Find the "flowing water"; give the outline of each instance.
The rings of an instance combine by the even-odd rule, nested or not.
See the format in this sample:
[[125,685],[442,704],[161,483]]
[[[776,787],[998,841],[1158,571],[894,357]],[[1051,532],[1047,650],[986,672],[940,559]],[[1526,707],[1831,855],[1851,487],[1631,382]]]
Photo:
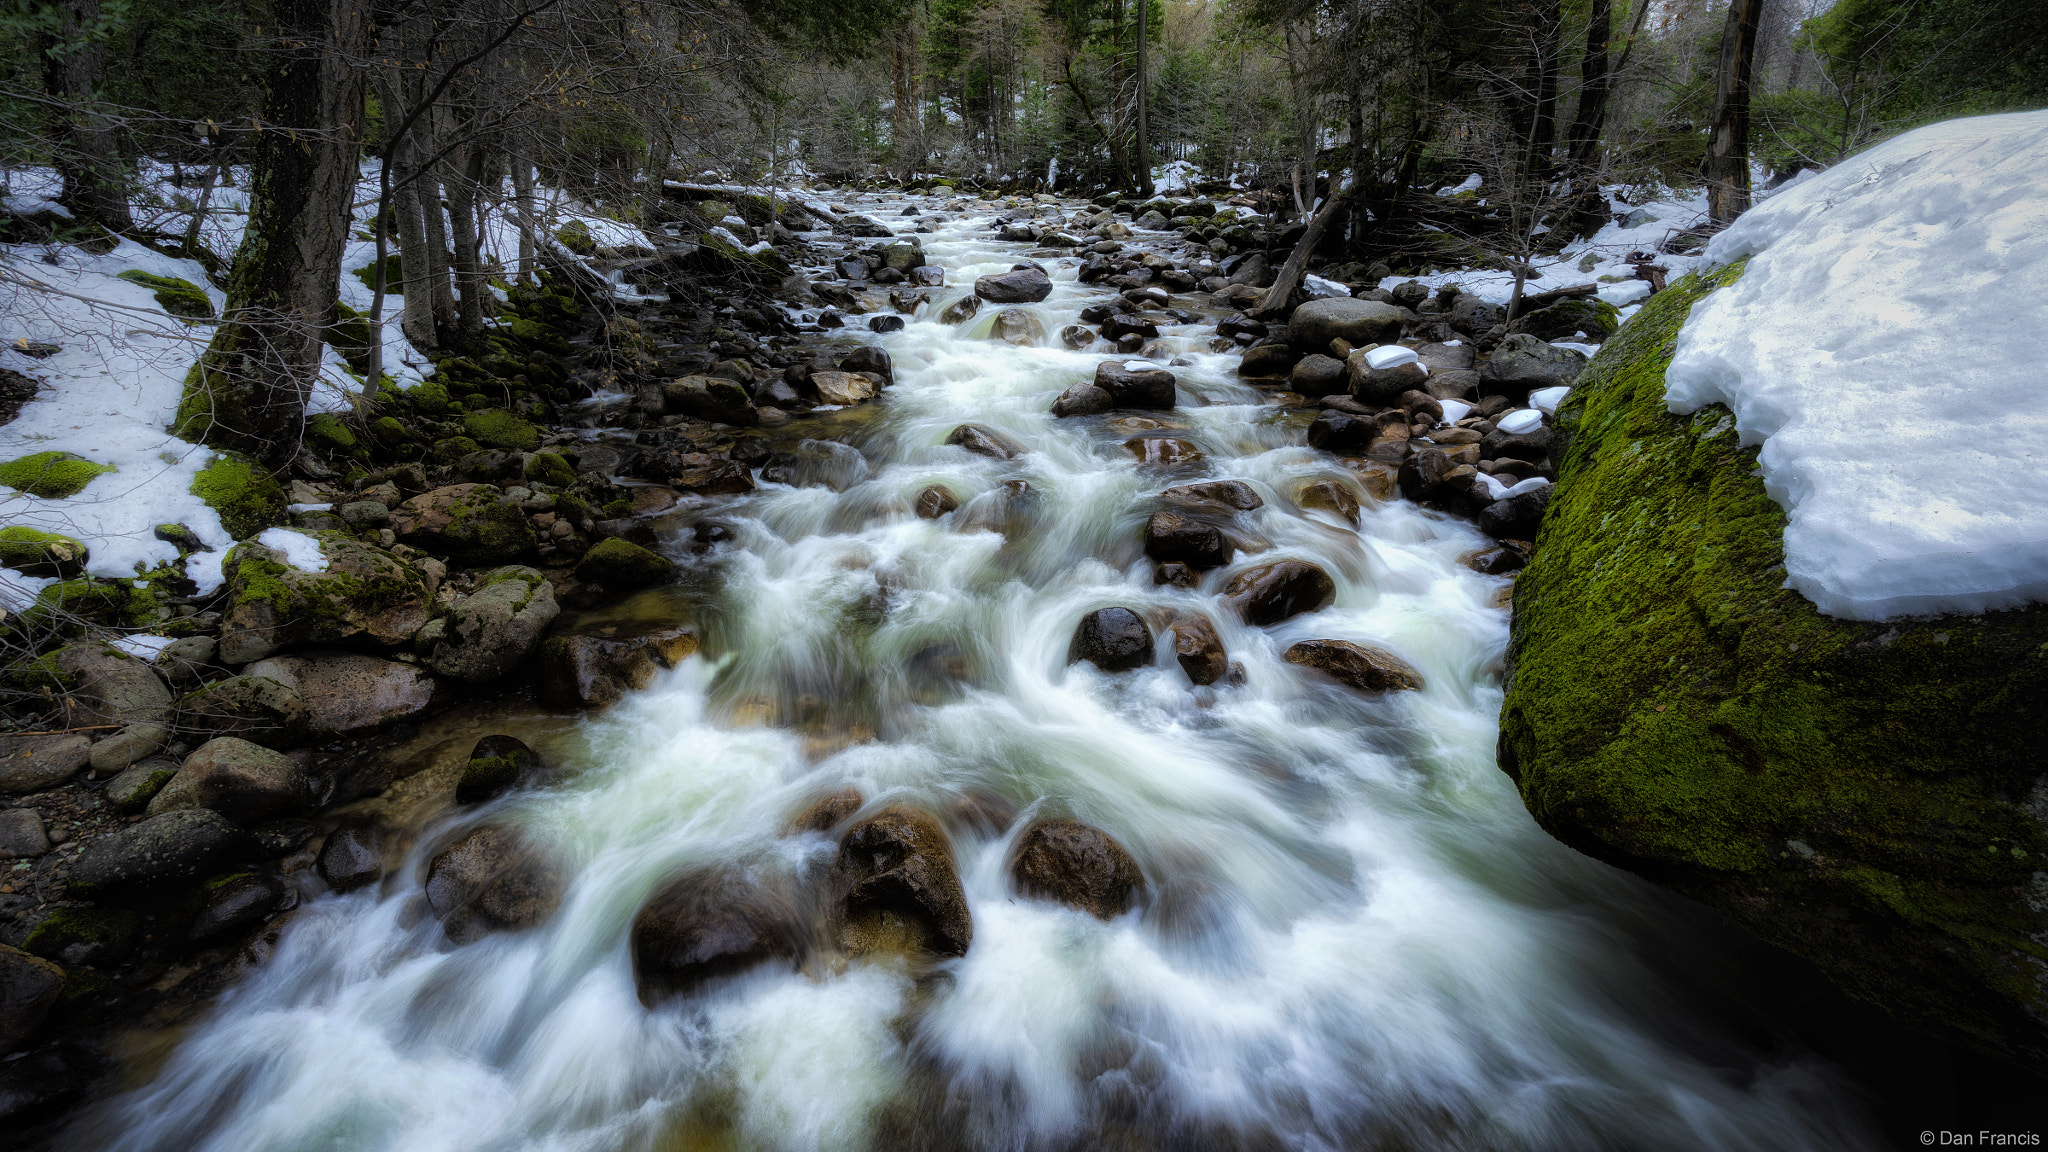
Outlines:
[[[1693,1011],[1664,966],[1715,942],[1673,927],[1667,901],[1551,841],[1528,817],[1492,756],[1507,622],[1501,585],[1456,563],[1484,540],[1468,525],[1400,501],[1365,504],[1360,527],[1291,500],[1303,481],[1349,478],[1332,458],[1302,446],[1304,419],[1240,383],[1197,325],[1168,334],[1184,393],[1207,401],[1154,415],[1207,457],[1175,468],[1139,463],[1121,444],[1138,425],[1048,416],[1050,400],[1105,355],[989,340],[990,308],[958,330],[934,317],[978,275],[1008,270],[1021,251],[966,218],[923,240],[952,285],[885,344],[898,380],[879,403],[793,425],[841,428],[844,443],[808,442],[800,468],[830,483],[767,487],[720,514],[735,541],[690,563],[705,651],[605,713],[573,721],[542,750],[576,772],[563,784],[443,817],[380,889],[308,900],[274,954],[134,1088],[72,1131],[77,1147],[170,1152],[699,1149],[1778,1149],[1860,1144],[1854,1109],[1825,1067],[1763,1063]],[[974,921],[964,959],[766,967],[649,1011],[635,997],[626,930],[641,901],[680,867],[719,863],[816,878],[836,850],[824,836],[783,831],[811,800],[851,784],[869,804],[925,807],[946,822]],[[428,853],[480,819],[517,821],[567,862],[572,880],[559,911],[541,927],[454,947],[416,903]],[[1005,860],[1022,826],[1040,815],[1083,819],[1126,844],[1149,880],[1143,907],[1110,923],[1012,891]],[[1154,585],[1137,541],[1161,487],[1202,478],[1243,479],[1265,498],[1235,529],[1252,554],[1187,590]],[[1065,661],[1078,618],[1109,605],[1204,611],[1244,674],[1238,686],[1192,686],[1163,637],[1153,667],[1115,676]],[[1336,579],[1335,604],[1268,629],[1242,626],[1218,596],[1231,571],[1277,558],[1312,559]],[[1396,650],[1427,677],[1423,691],[1370,699],[1279,659],[1292,642],[1352,639]],[[1050,334],[1106,294],[1055,266],[1052,298],[1030,308]],[[1030,452],[1004,463],[942,444],[963,420],[1003,428]],[[942,521],[916,519],[910,504],[932,483],[949,485],[964,505]]]

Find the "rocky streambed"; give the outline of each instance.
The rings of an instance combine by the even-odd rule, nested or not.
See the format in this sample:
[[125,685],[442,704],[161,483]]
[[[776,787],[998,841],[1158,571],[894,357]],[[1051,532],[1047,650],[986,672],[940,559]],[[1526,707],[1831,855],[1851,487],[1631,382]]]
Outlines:
[[185,635],[150,661],[82,643],[49,658],[50,683],[100,734],[17,738],[4,768],[26,848],[8,886],[8,1097],[54,1147],[1036,1147],[1262,1145],[1809,1147],[1856,1143],[1862,1123],[1826,1066],[1740,1043],[1667,974],[1692,931],[1640,884],[1581,859],[1537,830],[1492,758],[1508,595],[1554,476],[1548,413],[1585,358],[1545,340],[1604,334],[1600,308],[1561,300],[1511,328],[1482,301],[1405,284],[1253,317],[1273,238],[1133,231],[1131,214],[1060,202],[1004,207],[893,197],[814,212],[801,276],[704,308],[684,257],[617,257],[629,300],[600,310],[550,296],[528,301],[520,392],[499,364],[454,365],[362,430],[331,426],[288,493],[293,528],[237,547],[220,598],[170,606]]

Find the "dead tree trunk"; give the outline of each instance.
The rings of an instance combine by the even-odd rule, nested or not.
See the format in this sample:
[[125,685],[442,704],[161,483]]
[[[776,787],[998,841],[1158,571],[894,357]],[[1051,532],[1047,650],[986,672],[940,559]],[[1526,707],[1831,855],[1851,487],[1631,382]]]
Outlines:
[[1752,67],[1756,40],[1764,0],[1731,0],[1717,70],[1716,95],[1708,147],[1701,171],[1707,182],[1709,218],[1714,225],[1726,226],[1750,206],[1748,127]]
[[359,0],[282,0],[271,9],[277,25],[264,101],[265,126],[255,145],[249,223],[229,279],[224,319],[190,378],[177,417],[177,434],[218,447],[247,451],[275,467],[287,463],[297,452],[309,397],[321,363],[323,338],[335,320],[337,290],[358,173],[361,84],[359,65],[366,42],[367,6]]
[[1277,315],[1286,311],[1286,305],[1305,274],[1306,263],[1320,241],[1329,224],[1345,201],[1333,194],[1310,219],[1302,236],[1283,264],[1272,285],[1251,313],[1256,316]]

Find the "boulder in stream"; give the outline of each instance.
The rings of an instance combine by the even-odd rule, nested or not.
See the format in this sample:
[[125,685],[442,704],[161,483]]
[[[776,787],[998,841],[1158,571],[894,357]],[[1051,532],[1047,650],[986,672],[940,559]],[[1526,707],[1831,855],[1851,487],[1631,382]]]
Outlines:
[[647,686],[660,669],[671,668],[696,651],[698,640],[697,631],[683,625],[659,626],[626,635],[561,635],[549,638],[539,649],[541,700],[553,706],[598,707],[614,702],[628,691]]
[[474,830],[432,858],[425,886],[425,899],[451,941],[461,945],[494,932],[529,927],[549,917],[559,904],[565,880],[556,866],[517,829],[504,825],[487,825]]
[[463,805],[482,803],[516,787],[538,780],[545,772],[544,762],[523,741],[508,735],[490,735],[477,741],[454,789],[456,803]]
[[1229,671],[1229,660],[1220,638],[1212,622],[1204,614],[1188,611],[1177,611],[1165,626],[1174,633],[1176,661],[1192,683],[1199,686],[1215,684],[1223,680]]
[[801,955],[804,932],[799,910],[789,894],[730,869],[711,868],[692,871],[672,878],[647,899],[632,921],[629,940],[636,991],[643,1005],[650,1008],[673,996],[689,994],[711,980],[773,962],[793,964]]
[[1000,460],[1013,460],[1026,453],[1024,446],[1004,432],[979,423],[967,423],[957,427],[946,437],[945,444],[956,446],[972,453]]
[[973,935],[972,918],[958,877],[951,845],[937,820],[926,812],[895,806],[860,822],[844,835],[833,868],[834,890],[840,894],[836,930],[839,948],[854,957],[884,951],[957,957],[966,954]]
[[1150,664],[1152,655],[1152,636],[1143,619],[1132,610],[1122,607],[1108,607],[1090,612],[1082,618],[1071,641],[1067,659],[1069,664],[1085,660],[1110,673],[1127,671]]
[[1169,508],[1153,512],[1144,530],[1144,554],[1158,562],[1179,562],[1197,570],[1221,567],[1229,563],[1233,553],[1233,547],[1217,526],[1206,523],[1180,510]]
[[1017,890],[1027,896],[1052,900],[1109,921],[1129,911],[1145,892],[1145,879],[1135,860],[1121,844],[1100,829],[1071,820],[1041,820],[1031,825],[1018,839],[1010,870]]
[[383,870],[381,849],[376,827],[368,821],[345,822],[329,834],[316,859],[316,871],[333,891],[346,893],[373,883],[381,877]]
[[1423,685],[1422,677],[1411,665],[1384,649],[1343,640],[1318,639],[1299,642],[1286,650],[1282,658],[1290,663],[1316,669],[1361,692],[1375,695],[1398,691],[1419,690]]
[[1343,339],[1355,349],[1390,343],[1400,339],[1404,318],[1401,308],[1388,303],[1345,297],[1313,299],[1297,307],[1288,319],[1287,342],[1303,354],[1321,353],[1328,349],[1333,339]]
[[1052,283],[1044,271],[1031,267],[1020,267],[1007,273],[978,277],[974,286],[975,295],[986,301],[996,304],[1019,304],[1041,302],[1051,294]]
[[1245,624],[1256,626],[1268,626],[1280,623],[1298,614],[1320,610],[1332,601],[1335,591],[1334,581],[1320,566],[1304,560],[1281,560],[1256,566],[1238,573],[1227,583],[1223,594],[1225,602],[1235,609]]
[[475,591],[453,603],[448,614],[423,631],[419,644],[432,644],[430,663],[436,673],[465,681],[482,682],[499,678],[520,666],[559,611],[550,582],[537,570],[522,566],[508,566],[487,573]]

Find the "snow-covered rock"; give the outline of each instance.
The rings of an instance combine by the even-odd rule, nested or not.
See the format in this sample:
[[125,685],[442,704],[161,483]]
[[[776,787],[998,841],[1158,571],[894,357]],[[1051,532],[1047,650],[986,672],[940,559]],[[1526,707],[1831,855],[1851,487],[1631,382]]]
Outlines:
[[2048,387],[2042,387],[2041,332],[2048,327],[2048,111],[1953,120],[1910,132],[1782,190],[1713,239],[1705,255],[1713,262],[1752,261],[1738,283],[1701,301],[1686,323],[1666,378],[1670,410],[1684,414],[1717,402],[1732,409],[1745,444],[1763,444],[1759,459],[1767,489],[1788,514],[1785,544],[1788,583],[1832,616],[1870,620],[1917,614],[1985,611],[2048,596]]

